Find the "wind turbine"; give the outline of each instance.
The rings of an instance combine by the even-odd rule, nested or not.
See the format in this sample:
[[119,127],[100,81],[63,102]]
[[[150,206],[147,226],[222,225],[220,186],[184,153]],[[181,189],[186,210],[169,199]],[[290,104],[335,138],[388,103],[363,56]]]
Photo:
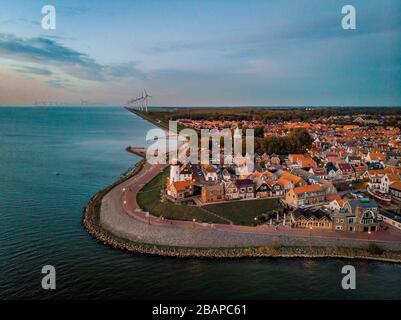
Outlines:
[[146,113],[148,110],[148,98],[149,98],[153,97],[147,93],[146,89],[144,89],[145,97],[144,96],[145,100],[146,108]]

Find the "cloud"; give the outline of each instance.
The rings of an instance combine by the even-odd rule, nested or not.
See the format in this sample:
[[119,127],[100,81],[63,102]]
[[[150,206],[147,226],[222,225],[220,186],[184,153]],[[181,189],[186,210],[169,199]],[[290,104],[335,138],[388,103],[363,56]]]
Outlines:
[[25,24],[31,26],[39,26],[40,24],[40,22],[36,20],[31,20],[23,18],[20,18],[16,19],[11,19],[1,20],[0,23],[2,25],[12,25]]
[[123,77],[134,77],[138,79],[144,80],[148,78],[147,77],[146,73],[139,69],[136,62],[126,62],[128,63],[123,63],[110,65],[104,67],[105,74],[106,74],[112,77],[122,78]]
[[69,17],[77,16],[79,15],[86,14],[89,10],[89,8],[85,6],[81,5],[78,7],[67,6],[57,5],[57,13],[64,16]]
[[176,41],[162,41],[144,49],[143,53],[158,54],[203,51],[215,51],[228,52],[232,57],[244,55],[250,56],[260,48],[266,55],[266,49],[280,51],[287,50],[289,44],[310,43],[322,40],[346,39],[383,33],[400,32],[401,28],[401,5],[395,1],[390,1],[382,5],[374,5],[374,7],[356,5],[357,13],[357,30],[347,31],[341,28],[341,5],[329,6],[320,13],[316,14],[316,2],[304,2],[292,5],[285,4],[286,14],[283,20],[279,14],[264,27],[260,26],[254,31],[246,32],[253,29],[245,29],[229,35],[225,34],[218,38],[213,36],[203,39],[183,39]]
[[57,79],[53,79],[46,82],[50,87],[55,88],[61,88],[72,87],[72,85],[70,81],[69,80]]
[[18,72],[23,73],[34,74],[38,75],[49,76],[53,74],[53,72],[47,69],[34,67],[26,66],[20,66],[15,69]]
[[50,65],[60,69],[65,73],[76,78],[84,80],[105,81],[111,78],[132,77],[142,79],[146,77],[145,73],[138,68],[134,62],[109,65],[102,65],[88,55],[67,47],[60,43],[54,39],[43,37],[38,37],[26,39],[20,38],[13,35],[0,33],[0,55],[8,59],[37,64]]

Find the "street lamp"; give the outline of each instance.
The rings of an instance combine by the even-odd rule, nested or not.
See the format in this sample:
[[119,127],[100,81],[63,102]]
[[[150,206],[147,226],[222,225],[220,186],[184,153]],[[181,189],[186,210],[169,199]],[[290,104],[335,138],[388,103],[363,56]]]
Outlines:
[[368,242],[370,239],[371,231],[369,229],[368,234]]
[[192,220],[193,224],[194,229],[195,228],[195,224],[196,220],[194,217]]

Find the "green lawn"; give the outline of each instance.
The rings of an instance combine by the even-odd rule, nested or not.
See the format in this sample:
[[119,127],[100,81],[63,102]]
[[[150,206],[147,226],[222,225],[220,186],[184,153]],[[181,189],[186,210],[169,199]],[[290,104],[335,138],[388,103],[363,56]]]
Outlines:
[[[242,225],[253,225],[255,217],[261,214],[270,212],[278,207],[278,200],[274,199],[243,201],[239,201],[228,203],[213,204],[204,206],[205,210],[200,207],[184,205],[177,205],[167,201],[163,203],[160,202],[160,193],[169,171],[168,167],[163,173],[158,175],[142,188],[137,197],[138,205],[145,211],[147,211],[156,216],[162,216],[169,219],[191,221],[194,219],[199,222],[218,223],[227,223],[227,220],[218,217],[219,216],[225,218],[231,221],[235,224]],[[218,215],[216,216],[206,211],[210,211]]]
[[261,199],[259,200],[254,200],[238,201],[226,203],[207,205],[204,208],[213,212],[218,215],[228,219],[239,225],[254,225],[254,218],[262,214],[267,214],[274,210],[278,209],[279,205],[279,199]]

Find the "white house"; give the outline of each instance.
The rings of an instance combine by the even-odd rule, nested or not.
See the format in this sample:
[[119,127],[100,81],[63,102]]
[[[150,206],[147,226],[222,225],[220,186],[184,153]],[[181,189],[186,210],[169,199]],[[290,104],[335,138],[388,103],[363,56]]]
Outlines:
[[203,164],[201,168],[204,178],[207,181],[216,181],[218,180],[218,176],[216,170],[212,165],[208,164]]
[[382,192],[389,193],[389,187],[395,182],[400,181],[400,176],[396,174],[394,174],[386,173],[381,179],[380,185],[380,189]]

